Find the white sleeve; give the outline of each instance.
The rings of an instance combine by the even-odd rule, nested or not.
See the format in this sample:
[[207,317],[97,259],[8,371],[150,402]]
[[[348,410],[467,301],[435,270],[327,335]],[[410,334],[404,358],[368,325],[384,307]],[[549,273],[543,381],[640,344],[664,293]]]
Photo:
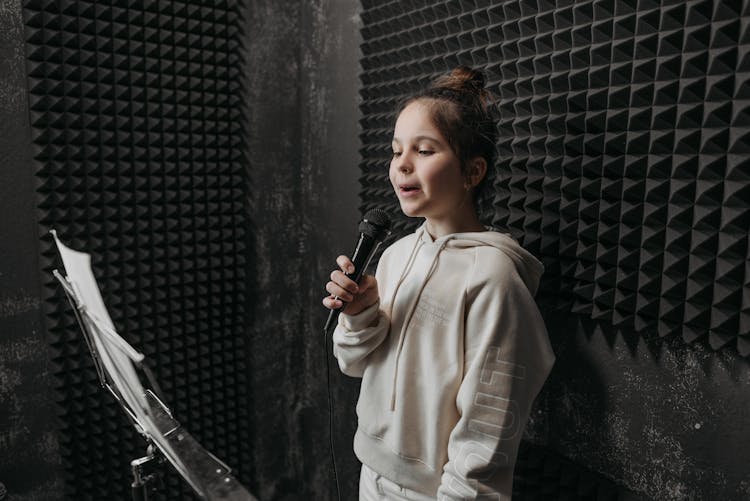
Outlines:
[[343,313],[339,316],[339,322],[333,334],[333,352],[343,373],[353,377],[362,377],[366,363],[367,356],[380,345],[388,333],[389,323],[387,316],[379,309],[380,303],[379,301],[354,316]]
[[471,302],[467,302],[465,329],[464,378],[458,391],[456,403],[461,417],[450,434],[448,446],[448,461],[444,467],[437,500],[509,500],[517,451],[532,403],[548,374],[554,359],[543,320],[533,298],[513,266],[509,265],[501,270],[501,279],[481,284]]

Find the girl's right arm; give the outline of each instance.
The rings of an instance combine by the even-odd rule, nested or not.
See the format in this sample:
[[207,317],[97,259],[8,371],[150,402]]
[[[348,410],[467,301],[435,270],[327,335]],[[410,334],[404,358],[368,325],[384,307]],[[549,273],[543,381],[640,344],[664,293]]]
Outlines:
[[353,377],[362,377],[368,355],[386,338],[389,326],[388,318],[380,309],[377,279],[370,275],[364,275],[358,284],[346,276],[345,272],[353,273],[354,267],[347,256],[339,256],[336,261],[341,269],[331,272],[331,279],[325,286],[330,295],[323,299],[323,304],[330,309],[341,308],[346,302],[346,306],[339,318],[339,322],[333,334],[333,352],[343,373]]

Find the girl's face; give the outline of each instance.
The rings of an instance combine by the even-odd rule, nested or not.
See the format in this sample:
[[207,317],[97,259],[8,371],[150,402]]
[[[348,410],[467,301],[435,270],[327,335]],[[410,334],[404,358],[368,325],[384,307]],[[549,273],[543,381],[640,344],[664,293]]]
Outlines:
[[421,101],[414,101],[404,108],[396,122],[392,144],[393,156],[390,164],[389,175],[390,181],[398,197],[402,211],[409,217],[424,217],[435,223],[449,222],[463,212],[459,209],[466,204],[467,197],[466,180],[461,170],[461,162],[448,143],[431,121],[429,110]]

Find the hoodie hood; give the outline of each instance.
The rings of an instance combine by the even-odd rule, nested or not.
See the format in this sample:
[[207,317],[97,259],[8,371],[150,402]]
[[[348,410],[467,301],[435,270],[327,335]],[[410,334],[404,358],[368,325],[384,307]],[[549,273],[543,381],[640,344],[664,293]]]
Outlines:
[[492,227],[487,227],[487,231],[456,233],[433,239],[426,228],[425,222],[416,231],[418,236],[417,241],[426,244],[438,245],[444,248],[469,248],[483,246],[488,246],[496,248],[512,259],[522,280],[532,295],[536,294],[540,279],[545,268],[540,261],[525,249],[508,233],[501,233]]

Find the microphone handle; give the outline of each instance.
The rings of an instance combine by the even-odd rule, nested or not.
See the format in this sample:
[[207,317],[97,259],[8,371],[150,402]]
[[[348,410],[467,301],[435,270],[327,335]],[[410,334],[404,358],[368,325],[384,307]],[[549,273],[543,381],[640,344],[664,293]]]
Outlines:
[[[364,233],[360,233],[359,239],[351,260],[355,268],[353,273],[346,273],[344,274],[358,284],[364,274],[381,242]],[[325,335],[331,335],[336,326],[339,314],[346,308],[347,304],[344,302],[341,308],[330,311],[327,321],[324,328]]]

